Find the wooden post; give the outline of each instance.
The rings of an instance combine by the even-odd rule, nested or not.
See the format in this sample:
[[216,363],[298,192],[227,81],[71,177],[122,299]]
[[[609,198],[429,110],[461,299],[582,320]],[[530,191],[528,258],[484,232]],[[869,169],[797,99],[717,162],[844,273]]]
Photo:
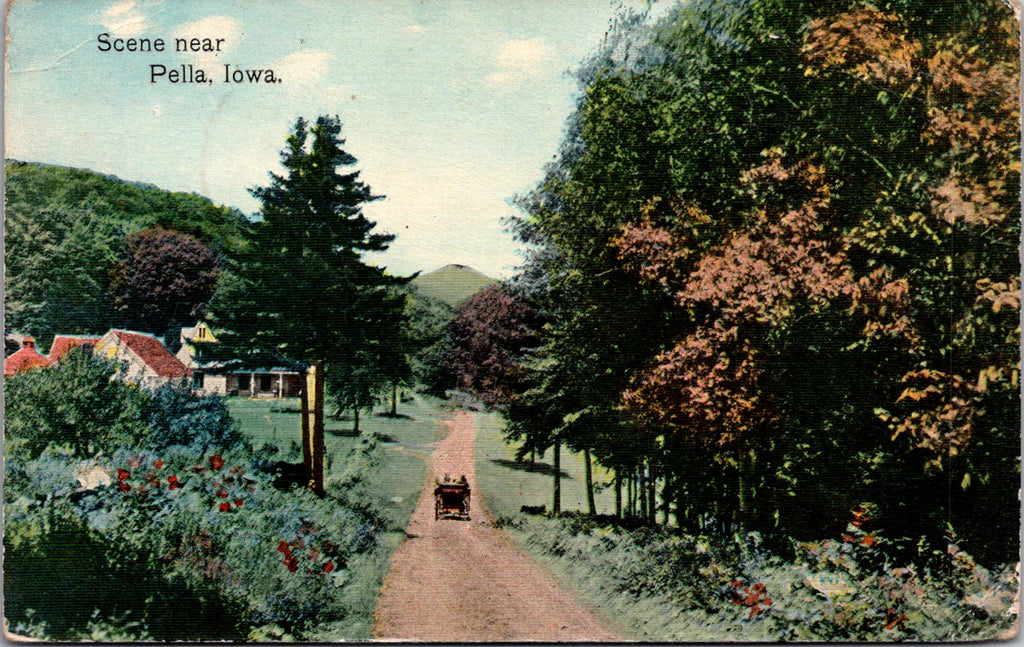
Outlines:
[[325,451],[324,438],[324,377],[322,361],[317,361],[311,366],[307,380],[307,387],[312,393],[312,405],[310,409],[310,420],[309,425],[311,453],[311,462],[310,477],[308,486],[316,495],[321,496],[325,495],[324,480],[324,455]]

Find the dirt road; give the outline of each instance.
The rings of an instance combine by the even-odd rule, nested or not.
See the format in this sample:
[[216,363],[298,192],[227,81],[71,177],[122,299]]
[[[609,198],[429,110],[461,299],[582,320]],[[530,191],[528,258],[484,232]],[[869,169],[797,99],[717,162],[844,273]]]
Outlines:
[[490,525],[475,478],[474,465],[475,418],[473,413],[461,412],[445,423],[449,429],[447,436],[440,441],[432,457],[432,472],[436,475],[466,476],[472,490],[472,521],[434,520],[433,479],[424,489],[408,527],[406,539],[396,552],[376,610],[374,630],[375,638],[455,642],[462,641],[621,641],[620,637],[603,627],[594,614],[581,606],[503,532]]

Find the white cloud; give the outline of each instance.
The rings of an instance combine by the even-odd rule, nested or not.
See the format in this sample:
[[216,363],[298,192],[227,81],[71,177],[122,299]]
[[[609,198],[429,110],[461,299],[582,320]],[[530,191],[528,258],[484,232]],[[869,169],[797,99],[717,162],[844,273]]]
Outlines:
[[496,57],[496,61],[501,67],[525,71],[537,69],[546,62],[553,50],[550,46],[545,45],[542,38],[534,38],[532,39],[507,41],[501,47]]
[[330,63],[335,57],[327,51],[316,49],[301,50],[274,61],[271,66],[284,84],[292,86],[311,86],[321,84],[330,68]]
[[[227,16],[210,16],[179,26],[172,34],[173,39],[183,38],[188,39],[209,39],[214,47],[219,48],[219,51],[207,52],[193,52],[186,54],[189,59],[200,61],[211,61],[234,49],[244,35],[244,31],[242,23],[234,18]],[[217,39],[224,39],[218,44]],[[170,45],[174,46],[173,40]]]
[[544,70],[554,52],[553,48],[545,44],[543,38],[535,38],[507,41],[500,46],[494,58],[500,70],[486,76],[485,81],[490,84],[501,86],[511,86],[527,81],[540,75]]
[[121,38],[133,37],[144,32],[149,26],[148,21],[142,13],[137,9],[135,0],[125,0],[112,5],[103,11],[101,23],[111,35]]

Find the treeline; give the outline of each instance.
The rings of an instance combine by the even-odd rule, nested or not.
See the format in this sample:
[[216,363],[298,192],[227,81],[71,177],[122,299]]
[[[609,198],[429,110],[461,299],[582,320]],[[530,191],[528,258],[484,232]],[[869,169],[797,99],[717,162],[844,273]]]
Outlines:
[[618,513],[708,534],[757,529],[767,536],[824,537],[869,521],[881,536],[951,538],[986,560],[1015,559],[1019,518],[1019,22],[1001,2],[829,2],[750,0],[736,3],[696,0],[678,5],[658,19],[627,13],[610,30],[600,51],[577,71],[583,92],[557,158],[539,187],[518,201],[525,214],[511,224],[534,254],[511,283],[463,305],[454,328],[457,348],[451,362],[464,384],[501,407],[522,454],[565,447],[613,471]]
[[[206,351],[229,359],[290,366],[312,361],[299,346],[307,342],[330,346],[335,366],[328,377],[327,398],[335,412],[352,411],[355,417],[381,399],[388,399],[394,413],[399,388],[413,386],[417,376],[432,370],[416,358],[439,338],[452,313],[446,306],[417,297],[405,288],[406,279],[385,278],[383,270],[364,262],[363,253],[385,248],[390,237],[371,232],[373,226],[355,210],[360,203],[378,198],[367,192],[332,198],[323,186],[277,189],[256,187],[253,191],[265,206],[253,218],[194,194],[172,192],[87,170],[8,160],[6,164],[5,293],[5,335],[32,335],[44,353],[55,334],[102,334],[114,326],[153,333],[176,353],[180,329],[202,319],[229,327],[215,331],[230,343],[242,328],[258,330],[268,316],[280,316],[273,334],[290,337],[291,349],[257,340],[255,332],[236,344],[225,343]],[[294,155],[307,163],[332,162],[321,170],[318,180],[335,181],[337,166],[351,165],[354,160],[339,150],[337,159],[323,160],[296,149]],[[279,265],[270,264],[257,253],[262,244],[285,244]],[[326,264],[299,260],[305,245],[328,257]],[[315,213],[303,212],[305,204],[292,198],[318,194]],[[313,293],[326,300],[336,294],[342,306],[331,308],[307,297]],[[256,280],[272,284],[268,290],[254,290]],[[287,214],[274,230],[275,210]],[[333,239],[342,249],[321,249]],[[303,238],[319,226],[316,241]],[[266,314],[282,304],[287,313]],[[18,349],[13,342],[5,354]]]
[[5,259],[5,333],[32,334],[44,351],[55,334],[100,334],[115,326],[134,328],[177,340],[177,327],[194,324],[216,287],[220,254],[237,248],[245,219],[241,212],[215,204],[199,195],[167,191],[86,170],[7,160],[5,167],[6,188]]

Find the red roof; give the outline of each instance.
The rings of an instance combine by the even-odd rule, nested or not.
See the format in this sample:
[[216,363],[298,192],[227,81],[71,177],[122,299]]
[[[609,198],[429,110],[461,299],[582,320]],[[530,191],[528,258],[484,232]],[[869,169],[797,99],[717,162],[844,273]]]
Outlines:
[[31,337],[25,337],[22,343],[22,348],[17,351],[5,359],[4,366],[4,375],[8,376],[37,367],[46,367],[51,364],[50,360],[36,352],[34,341]]
[[168,351],[159,340],[152,336],[147,334],[121,330],[116,330],[112,332],[131,350],[160,377],[171,378],[180,378],[188,375],[189,371],[185,365]]
[[56,335],[52,343],[48,356],[51,362],[57,362],[68,352],[73,349],[85,345],[90,345],[94,346],[100,338],[94,337]]

